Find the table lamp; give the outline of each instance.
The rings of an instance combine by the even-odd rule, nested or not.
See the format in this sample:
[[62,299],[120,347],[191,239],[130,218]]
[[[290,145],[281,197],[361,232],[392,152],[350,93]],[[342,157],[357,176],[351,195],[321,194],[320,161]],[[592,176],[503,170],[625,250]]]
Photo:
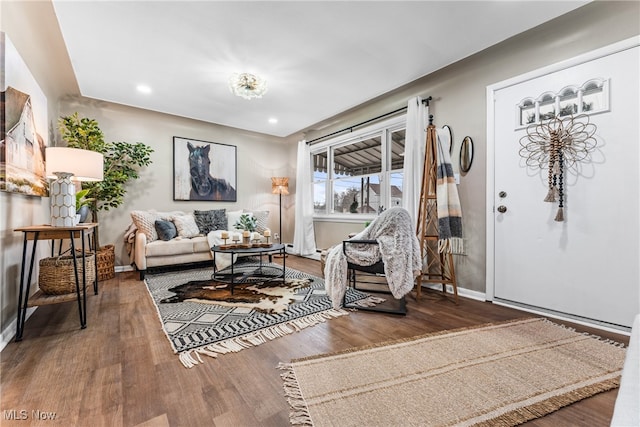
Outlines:
[[103,177],[103,154],[94,151],[64,147],[47,147],[45,152],[46,164],[46,177],[53,180],[50,185],[51,226],[60,227],[76,226],[76,210],[75,187],[72,177],[78,181],[101,181]]

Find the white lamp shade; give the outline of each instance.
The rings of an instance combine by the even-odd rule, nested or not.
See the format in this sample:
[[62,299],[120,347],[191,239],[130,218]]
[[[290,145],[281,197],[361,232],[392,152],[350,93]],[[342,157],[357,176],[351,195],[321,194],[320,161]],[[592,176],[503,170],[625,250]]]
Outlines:
[[103,181],[103,164],[104,160],[102,154],[94,151],[64,147],[46,147],[46,174],[47,178],[56,179],[56,173],[69,173],[73,175],[75,180],[82,181]]

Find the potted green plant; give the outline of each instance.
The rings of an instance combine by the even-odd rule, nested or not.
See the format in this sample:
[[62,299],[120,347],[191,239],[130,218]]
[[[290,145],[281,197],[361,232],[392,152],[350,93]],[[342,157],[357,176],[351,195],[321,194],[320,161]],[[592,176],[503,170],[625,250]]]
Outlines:
[[[135,179],[139,179],[138,170],[142,167],[150,165],[153,149],[144,143],[108,142],[104,141],[104,135],[95,119],[82,118],[76,113],[61,117],[58,122],[58,127],[62,137],[70,148],[76,148],[94,151],[102,153],[104,157],[104,176],[101,182],[82,182],[82,189],[81,202],[86,202],[90,206],[93,222],[98,222],[98,212],[102,210],[108,211],[112,208],[116,208],[123,203],[126,192],[126,184]],[[100,270],[101,252],[109,252],[103,258],[115,260],[114,245],[109,245],[104,247],[100,246],[98,230],[96,229],[96,245],[99,249],[98,253],[99,269],[99,279],[109,278],[116,274],[113,265],[105,269],[108,273],[102,274]]]
[[89,214],[91,205],[95,200],[94,198],[87,197],[90,190],[88,189],[82,189],[76,192],[76,211],[80,216],[80,223],[85,222]]
[[233,225],[235,229],[242,230],[246,230],[252,232],[256,231],[257,223],[257,219],[253,215],[247,214],[242,214],[236,223]]

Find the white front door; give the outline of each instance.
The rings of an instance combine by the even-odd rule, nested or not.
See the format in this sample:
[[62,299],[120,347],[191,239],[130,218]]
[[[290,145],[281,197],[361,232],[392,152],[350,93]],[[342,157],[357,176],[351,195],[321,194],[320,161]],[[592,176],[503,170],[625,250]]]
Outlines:
[[[565,62],[494,85],[488,88],[488,165],[488,190],[487,294],[489,299],[503,300],[599,322],[630,327],[636,313],[640,312],[640,285],[639,262],[640,218],[639,209],[640,187],[640,107],[640,48],[636,39]],[[578,170],[566,170],[564,184],[565,202],[563,222],[554,221],[559,204],[546,202],[548,169],[529,168],[520,153],[520,140],[527,131],[516,123],[521,116],[518,105],[527,97],[537,98],[546,93],[551,95],[571,86],[579,86],[593,79],[599,79],[608,85],[608,110],[590,116],[590,121],[597,126],[596,137],[598,144],[587,161],[578,163]]]

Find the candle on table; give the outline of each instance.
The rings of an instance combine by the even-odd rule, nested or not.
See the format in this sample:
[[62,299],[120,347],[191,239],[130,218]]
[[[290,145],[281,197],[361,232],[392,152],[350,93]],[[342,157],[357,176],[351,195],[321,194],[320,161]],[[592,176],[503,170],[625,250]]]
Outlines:
[[244,230],[242,234],[243,237],[250,237],[250,232],[248,230]]
[[263,235],[264,233],[264,237],[270,237],[271,235],[271,230],[269,229],[265,229]]
[[229,233],[226,231],[222,231],[221,236],[222,239],[228,239],[229,237]]

